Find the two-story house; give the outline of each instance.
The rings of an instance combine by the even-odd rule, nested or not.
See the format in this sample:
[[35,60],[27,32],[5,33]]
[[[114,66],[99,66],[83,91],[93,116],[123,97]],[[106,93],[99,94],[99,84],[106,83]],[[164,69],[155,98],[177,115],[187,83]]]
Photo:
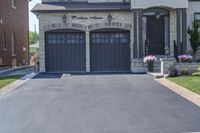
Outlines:
[[28,63],[28,0],[0,0],[0,66],[13,66],[24,65]]
[[[194,18],[199,19],[200,3],[198,0],[120,0],[42,0],[42,4],[38,4],[33,8],[33,12],[39,17],[40,45],[40,70],[43,72],[119,72],[129,71],[136,72],[141,72],[144,70],[143,61],[143,57],[150,54],[163,57],[170,52],[170,56],[174,58],[174,53],[177,52],[179,55],[191,50],[187,35],[187,28],[191,23]],[[178,46],[176,50],[174,46]]]

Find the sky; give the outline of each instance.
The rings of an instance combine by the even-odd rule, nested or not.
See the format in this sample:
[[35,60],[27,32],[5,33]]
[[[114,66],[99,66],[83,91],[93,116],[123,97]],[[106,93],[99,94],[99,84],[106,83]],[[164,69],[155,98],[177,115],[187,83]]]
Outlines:
[[33,1],[29,2],[29,30],[32,31],[36,31],[34,29],[34,25],[36,25],[36,30],[38,33],[38,27],[39,27],[38,23],[38,19],[37,19],[36,15],[31,12],[32,8],[38,3],[41,3],[41,0],[31,0]]

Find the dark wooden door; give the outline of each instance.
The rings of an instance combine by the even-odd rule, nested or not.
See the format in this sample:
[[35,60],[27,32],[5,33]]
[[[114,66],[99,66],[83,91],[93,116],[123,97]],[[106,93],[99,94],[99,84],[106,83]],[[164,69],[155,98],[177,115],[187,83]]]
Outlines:
[[91,55],[91,70],[92,72],[96,71],[96,72],[100,71],[105,72],[109,72],[126,71],[130,71],[130,47],[129,49],[130,41],[130,33],[128,32],[121,32],[117,31],[112,32],[106,31],[108,32],[97,32],[91,33],[91,43],[90,47]]
[[59,33],[46,33],[46,41],[45,45],[46,57],[46,68],[48,72],[79,72],[86,71],[86,56],[85,51],[86,53],[85,44],[85,33],[69,33],[61,32]]
[[147,19],[147,39],[149,42],[149,46],[148,53],[154,55],[164,55],[165,53],[165,29],[164,20],[164,16],[160,16],[160,18],[158,19],[154,16],[148,16]]

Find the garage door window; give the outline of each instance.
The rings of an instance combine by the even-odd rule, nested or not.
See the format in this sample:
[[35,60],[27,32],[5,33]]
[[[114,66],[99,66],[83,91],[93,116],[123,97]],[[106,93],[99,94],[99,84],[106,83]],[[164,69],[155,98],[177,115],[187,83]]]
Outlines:
[[93,35],[92,33],[92,43],[95,44],[120,44],[118,43],[123,44],[127,44],[129,41],[129,34],[127,33],[108,33],[102,34],[98,33],[94,33]]
[[68,44],[70,45],[83,44],[84,46],[85,42],[84,34],[77,34],[71,33],[63,34],[65,33],[58,34],[50,33],[52,34],[48,34],[47,39],[48,37],[48,44]]
[[65,44],[65,38],[64,34],[57,34],[57,36],[56,40],[58,44]]
[[48,38],[48,44],[56,44],[56,34],[49,34],[47,38]]

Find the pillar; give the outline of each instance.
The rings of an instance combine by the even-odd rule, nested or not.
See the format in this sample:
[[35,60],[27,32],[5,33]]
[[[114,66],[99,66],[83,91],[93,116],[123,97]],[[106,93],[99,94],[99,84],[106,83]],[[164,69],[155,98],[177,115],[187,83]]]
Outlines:
[[144,52],[143,39],[143,15],[142,17],[143,13],[143,10],[141,9],[135,9],[137,10],[133,10],[133,16],[134,14],[133,18],[134,34],[134,43],[133,52],[134,58],[139,58],[137,57],[142,58],[144,54],[143,50]]
[[86,34],[86,72],[90,72],[90,33],[87,29]]
[[177,23],[177,39],[178,55],[183,54],[185,54],[187,49],[187,16],[186,9],[184,8],[178,8],[180,9],[176,9]]

